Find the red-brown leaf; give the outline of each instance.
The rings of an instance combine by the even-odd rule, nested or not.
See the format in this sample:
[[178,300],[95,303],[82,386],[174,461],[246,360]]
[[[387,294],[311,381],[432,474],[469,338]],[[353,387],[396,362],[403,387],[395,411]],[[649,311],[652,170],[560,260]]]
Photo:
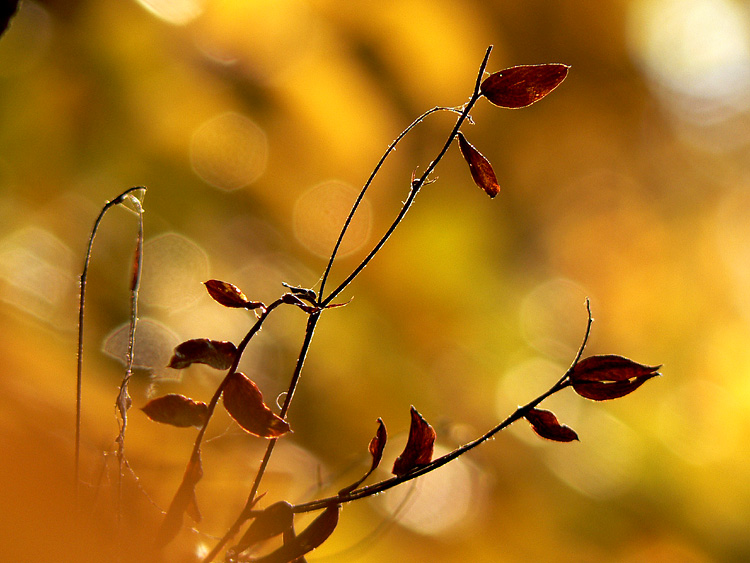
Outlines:
[[242,291],[237,287],[230,283],[213,279],[203,282],[208,292],[213,299],[220,304],[232,308],[240,308],[249,309],[264,308],[263,302],[248,300]]
[[575,381],[607,381],[611,382],[628,380],[634,378],[656,373],[661,366],[649,366],[637,363],[627,358],[616,355],[596,355],[584,359],[578,362],[573,368],[570,375],[571,379]]
[[560,423],[555,415],[550,411],[539,409],[531,409],[526,413],[525,417],[531,425],[534,432],[543,438],[560,442],[568,442],[578,440],[577,433],[571,428],[566,425]]
[[232,549],[236,554],[240,553],[250,548],[258,543],[282,534],[293,526],[293,515],[292,507],[288,502],[280,501],[269,506],[257,515],[251,525],[235,547]]
[[380,463],[387,440],[387,433],[386,428],[381,418],[377,418],[378,428],[376,434],[370,442],[368,448],[372,458],[370,473],[376,469]]
[[368,449],[372,457],[371,467],[362,477],[350,485],[340,490],[338,495],[347,495],[361,485],[374,471],[379,465],[382,458],[384,448],[387,441],[387,432],[384,424],[381,418],[377,418],[378,428],[375,435],[371,440],[369,444]]
[[468,142],[462,132],[459,131],[457,136],[461,153],[469,166],[470,172],[475,183],[481,188],[493,199],[500,191],[500,187],[493,169],[489,161],[472,145]]
[[288,423],[274,413],[263,401],[262,394],[255,383],[240,372],[235,372],[229,378],[223,390],[223,403],[228,412],[240,426],[248,432],[256,436],[266,438],[275,438],[282,435],[290,430]]
[[598,401],[615,399],[626,395],[634,391],[649,379],[659,375],[658,370],[661,366],[649,366],[637,363],[625,357],[614,355],[600,355],[586,358],[577,363],[570,372],[570,379],[574,390],[581,396],[585,398]]
[[179,344],[175,349],[168,367],[176,369],[183,369],[194,363],[201,363],[220,370],[228,369],[232,364],[235,358],[236,352],[236,347],[232,342],[224,341],[217,341],[206,339],[192,339]]
[[514,109],[526,107],[543,98],[558,86],[566,77],[570,66],[553,62],[549,64],[516,66],[494,73],[481,83],[480,92],[492,103],[501,107]]
[[198,522],[201,518],[197,503],[195,492],[195,487],[204,474],[199,451],[190,461],[187,466],[181,484],[172,501],[157,533],[155,544],[160,548],[166,546],[179,533],[183,520],[183,515],[186,511],[194,521]]
[[298,535],[294,536],[288,533],[285,537],[285,544],[273,552],[263,557],[254,560],[255,563],[291,563],[318,547],[333,533],[338,523],[341,504],[336,504],[328,507]]
[[141,409],[151,420],[158,422],[164,423],[179,427],[201,427],[205,422],[208,412],[208,408],[205,402],[196,401],[180,394],[168,394],[150,401]]
[[409,436],[404,450],[397,458],[394,463],[392,471],[394,475],[401,476],[421,466],[428,464],[432,459],[434,444],[436,433],[430,424],[426,422],[416,409],[412,405],[411,410],[411,422]]
[[612,382],[602,381],[574,381],[572,385],[576,393],[585,398],[598,401],[610,400],[622,397],[631,393],[648,380],[661,374],[658,373],[651,373],[631,380],[616,381]]

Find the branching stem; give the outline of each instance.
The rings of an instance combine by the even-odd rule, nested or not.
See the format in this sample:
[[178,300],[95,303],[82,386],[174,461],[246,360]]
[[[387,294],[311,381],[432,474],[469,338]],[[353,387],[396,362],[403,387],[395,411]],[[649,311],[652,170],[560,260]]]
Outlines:
[[[290,407],[312,339],[314,331],[323,308],[329,305],[361,272],[380,250],[388,239],[405,217],[418,193],[447,151],[461,126],[469,117],[469,113],[480,96],[480,85],[493,47],[489,46],[480,66],[474,90],[470,99],[460,110],[438,107],[428,110],[413,122],[393,141],[379,161],[358,196],[343,226],[322,276],[317,302],[321,309],[310,313],[302,346],[280,415],[284,419]],[[385,233],[359,265],[324,299],[324,289],[340,245],[365,194],[387,158],[395,148],[399,141],[427,116],[438,111],[456,111],[459,116],[445,143],[435,158],[428,166],[420,178],[411,182],[408,195],[395,219]],[[242,512],[212,551],[203,559],[203,563],[208,563],[213,560],[249,517],[249,512],[254,505],[257,492],[275,447],[276,439],[270,439],[245,506]],[[238,349],[238,358],[241,353]]]
[[589,298],[586,302],[588,317],[587,325],[581,345],[571,366],[561,378],[549,389],[525,405],[518,408],[502,422],[478,438],[406,474],[390,478],[374,484],[360,488],[343,495],[334,496],[306,503],[297,504],[293,508],[293,512],[301,513],[319,510],[332,505],[353,501],[375,495],[401,484],[426,474],[450,462],[492,438],[496,434],[523,417],[548,397],[571,385],[569,377],[574,367],[580,360],[588,341],[593,321]]
[[[420,190],[427,182],[430,175],[447,152],[464,121],[468,118],[470,111],[481,96],[480,87],[492,48],[489,46],[481,63],[474,90],[470,99],[462,109],[452,130],[442,148],[436,157],[427,167],[422,175],[411,183],[409,193],[399,213],[385,233],[369,253],[344,281],[339,284],[325,299],[321,289],[320,301],[322,306],[330,304],[362,271],[380,250],[391,235],[403,220]],[[415,121],[397,140],[398,140],[419,122]],[[339,238],[343,237],[348,221]],[[389,152],[387,151],[379,166]],[[328,272],[331,263],[329,260],[329,267],[325,271]],[[338,242],[334,251],[339,247]],[[427,112],[423,117],[432,112]]]

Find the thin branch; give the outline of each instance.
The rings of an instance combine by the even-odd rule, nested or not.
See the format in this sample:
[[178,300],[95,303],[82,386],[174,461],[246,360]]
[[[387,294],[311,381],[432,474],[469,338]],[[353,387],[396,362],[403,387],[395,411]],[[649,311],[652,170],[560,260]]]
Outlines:
[[281,298],[275,301],[265,308],[257,319],[255,323],[251,328],[237,347],[235,357],[226,375],[215,391],[208,405],[207,412],[205,420],[196,437],[190,459],[195,459],[200,451],[201,443],[219,399],[231,376],[235,374],[244,351],[252,338],[260,331],[264,322],[270,313],[277,307],[284,302]]
[[119,531],[122,518],[122,485],[124,476],[125,446],[125,437],[127,426],[127,412],[132,403],[128,390],[128,385],[131,378],[134,359],[135,335],[137,322],[138,298],[142,270],[144,229],[143,224],[143,210],[140,203],[136,198],[129,196],[134,204],[138,213],[138,230],[134,262],[130,287],[131,297],[131,310],[128,339],[128,347],[126,357],[126,371],[121,383],[115,404],[120,420],[119,434],[116,438],[118,465],[117,502],[116,514],[118,531]]
[[587,297],[586,302],[588,317],[587,325],[582,343],[571,366],[560,379],[549,389],[525,405],[517,408],[510,416],[482,436],[404,475],[398,476],[355,490],[343,495],[338,495],[315,501],[295,505],[292,510],[296,513],[300,513],[318,510],[334,504],[349,502],[374,495],[426,474],[450,462],[485,442],[504,429],[523,417],[548,397],[571,385],[569,375],[582,356],[589,339],[593,320],[591,310],[590,301]]
[[74,471],[74,485],[76,502],[78,505],[80,490],[80,453],[81,431],[82,389],[84,319],[85,299],[88,273],[94,240],[103,217],[110,208],[121,203],[132,193],[140,190],[145,191],[146,187],[138,186],[129,188],[114,199],[105,203],[94,223],[89,239],[82,272],[80,278],[80,291],[78,325],[77,370],[76,383],[76,409],[75,432]]
[[323,298],[322,291],[320,297],[321,305],[326,306],[353,281],[379,251],[404,218],[421,188],[428,180],[429,176],[449,149],[463,122],[466,121],[473,106],[481,96],[480,87],[492,48],[490,45],[487,50],[479,70],[474,90],[470,99],[461,111],[456,123],[439,153],[426,169],[420,178],[412,182],[410,186],[410,191],[399,213],[389,228],[370,252],[346,279],[337,286],[327,297]]
[[322,296],[325,288],[326,283],[342,241],[359,206],[369,188],[388,157],[395,149],[397,144],[415,127],[431,114],[440,111],[452,111],[460,114],[460,111],[455,108],[441,107],[435,107],[425,112],[417,118],[392,141],[373,170],[360,192],[342,228],[321,279],[319,294]]
[[[459,117],[441,150],[419,179],[411,182],[409,193],[400,211],[391,225],[372,250],[345,280],[324,299],[323,291],[341,242],[357,209],[370,185],[387,157],[394,149],[396,144],[423,119],[432,113],[446,108],[433,108],[412,123],[388,148],[361,191],[350,212],[341,231],[321,280],[318,302],[320,309],[310,314],[303,343],[280,415],[284,419],[291,404],[312,339],[314,331],[323,309],[353,281],[379,251],[404,218],[421,188],[428,180],[429,176],[446,153],[463,122],[469,118],[470,111],[480,96],[480,85],[492,49],[491,45],[487,50],[480,66],[475,87],[469,102],[460,110]],[[208,563],[214,559],[226,544],[239,530],[248,517],[248,513],[252,509],[259,486],[276,444],[276,439],[271,439],[268,445],[243,511],[221,540],[202,561]]]
[[293,512],[301,513],[319,510],[335,504],[349,502],[378,494],[396,486],[426,474],[450,462],[485,442],[499,432],[525,416],[528,412],[550,396],[568,386],[567,382],[554,384],[550,389],[533,400],[515,411],[502,422],[480,437],[440,457],[433,460],[429,463],[403,475],[394,477],[353,491],[344,495],[339,495],[305,503],[298,504],[293,507]]
[[[253,507],[256,501],[256,496],[261,482],[275,447],[278,438],[272,438],[268,444],[246,502],[240,514],[221,539],[205,557],[202,563],[209,563],[216,557],[223,548],[238,532],[249,516],[249,512]],[[291,404],[304,364],[321,311],[317,311],[309,315],[304,339],[280,414],[281,418],[285,419]]]

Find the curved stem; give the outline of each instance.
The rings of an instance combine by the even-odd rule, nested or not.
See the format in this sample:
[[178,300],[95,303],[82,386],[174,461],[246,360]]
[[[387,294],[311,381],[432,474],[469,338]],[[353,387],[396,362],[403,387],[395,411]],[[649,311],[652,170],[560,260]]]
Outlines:
[[[138,299],[142,269],[144,229],[143,220],[143,210],[137,198],[135,204],[138,215],[138,229],[135,256],[130,287],[131,297],[131,310],[126,359],[126,371],[121,383],[115,403],[120,419],[119,433],[116,439],[117,447],[118,470],[117,493],[117,516],[118,536],[122,518],[122,488],[124,476],[125,458],[125,438],[128,420],[127,414],[132,402],[129,394],[128,387],[131,378],[134,359],[135,336],[138,317]],[[123,538],[117,537],[119,542]]]
[[478,438],[454,450],[407,474],[395,477],[340,495],[306,503],[299,504],[293,507],[294,513],[300,513],[318,510],[334,504],[348,502],[374,495],[421,476],[434,470],[450,462],[485,442],[502,430],[523,417],[548,397],[571,385],[570,374],[581,358],[589,340],[593,319],[589,297],[585,299],[588,317],[585,331],[582,342],[571,366],[559,380],[547,391],[523,406],[519,407],[502,422]]
[[492,49],[491,45],[487,50],[479,70],[474,90],[470,99],[461,111],[457,121],[442,148],[436,157],[428,166],[420,178],[412,182],[409,194],[396,218],[376,245],[348,277],[335,288],[328,296],[324,298],[321,290],[320,301],[322,306],[326,306],[353,281],[379,251],[406,215],[421,187],[427,182],[428,178],[450,147],[463,122],[467,119],[472,108],[481,96],[480,88],[485,69]]
[[561,381],[552,386],[549,390],[515,411],[502,422],[480,437],[452,451],[409,473],[391,478],[350,492],[344,495],[338,495],[293,506],[293,512],[300,513],[319,510],[334,504],[349,502],[375,495],[401,484],[426,474],[450,462],[485,442],[514,422],[522,418],[545,399],[570,385],[568,381]]
[[[202,563],[208,563],[212,561],[229,541],[233,537],[238,533],[241,527],[248,518],[249,512],[255,504],[258,490],[275,447],[278,438],[272,438],[268,444],[243,510],[221,539],[205,557]],[[304,364],[321,311],[318,311],[309,315],[304,339],[289,386],[285,400],[280,413],[281,418],[285,418],[291,404]]]
[[237,347],[235,357],[226,375],[215,391],[208,405],[207,413],[205,421],[196,438],[190,459],[194,459],[198,454],[200,450],[201,443],[207,429],[209,422],[224,389],[227,384],[230,377],[235,374],[244,351],[252,338],[258,333],[269,314],[277,307],[283,303],[283,299],[278,299],[265,308],[262,312],[254,324]]
[[320,294],[322,297],[326,283],[342,241],[359,206],[372,183],[388,157],[395,149],[397,144],[415,127],[431,114],[440,111],[451,111],[461,113],[454,108],[442,107],[435,107],[425,112],[417,118],[392,141],[366,181],[350,211],[341,230],[321,279]]
[[141,185],[127,189],[114,199],[106,202],[96,219],[89,238],[88,245],[80,280],[77,357],[76,396],[76,407],[74,461],[74,485],[76,504],[79,500],[80,484],[80,452],[81,430],[82,387],[83,351],[84,319],[85,299],[88,273],[94,240],[103,217],[110,208],[121,203],[133,192],[147,189]]

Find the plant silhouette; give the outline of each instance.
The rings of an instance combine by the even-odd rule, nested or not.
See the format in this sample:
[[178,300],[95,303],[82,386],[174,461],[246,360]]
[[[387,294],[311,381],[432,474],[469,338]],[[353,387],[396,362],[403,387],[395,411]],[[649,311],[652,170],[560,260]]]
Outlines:
[[[410,427],[407,442],[391,469],[392,477],[370,485],[362,485],[380,465],[388,440],[386,425],[380,417],[368,450],[372,461],[367,473],[334,495],[298,504],[280,501],[261,509],[257,507],[263,495],[258,493],[276,444],[292,431],[287,420],[317,326],[327,310],[347,305],[334,302],[376,256],[406,216],[424,186],[435,181],[431,175],[454,143],[466,161],[472,180],[493,199],[502,191],[490,161],[470,143],[462,129],[476,103],[483,99],[501,108],[516,109],[526,107],[544,98],[563,82],[570,67],[558,63],[512,67],[484,77],[492,47],[485,52],[470,99],[461,107],[436,107],[419,116],[390,144],[356,198],[315,289],[287,285],[276,300],[267,304],[248,298],[241,289],[224,280],[206,280],[205,287],[214,302],[226,308],[252,311],[256,318],[238,344],[206,338],[187,340],[176,347],[168,367],[182,370],[197,362],[226,373],[207,404],[175,392],[155,398],[140,408],[153,421],[178,427],[194,427],[198,429],[181,481],[154,537],[155,549],[165,549],[183,527],[185,514],[195,523],[201,521],[197,488],[203,476],[202,447],[205,434],[219,403],[245,432],[268,443],[243,507],[203,561],[212,561],[223,552],[226,560],[284,563],[304,561],[304,556],[324,542],[336,529],[343,505],[382,492],[440,468],[477,447],[514,422],[526,418],[534,432],[544,439],[560,442],[578,441],[578,434],[549,411],[537,407],[547,398],[569,387],[584,399],[603,401],[625,396],[658,374],[659,366],[647,366],[617,355],[583,356],[594,320],[587,300],[588,321],[582,343],[568,370],[542,394],[518,409],[483,435],[435,459],[433,449],[437,432],[413,405],[410,410]],[[458,116],[439,151],[421,175],[411,174],[406,198],[396,216],[361,262],[333,289],[328,289],[330,277],[342,242],[365,195],[382,166],[399,142],[424,120],[436,112],[450,112]],[[284,306],[295,307],[308,316],[303,341],[280,409],[267,404],[258,385],[238,369],[241,358],[271,313]],[[146,189],[139,187],[127,190],[103,207],[92,232],[81,280],[77,385],[78,389],[75,453],[75,483],[80,483],[79,465],[84,309],[87,273],[95,234],[106,211],[116,205],[127,205],[138,214],[139,224],[131,285],[131,317],[126,371],[115,403],[120,428],[116,439],[120,489],[125,475],[126,428],[131,401],[128,391],[137,323],[137,306],[142,257],[143,226],[140,194]],[[297,514],[321,511],[299,534],[294,525]],[[282,545],[262,555],[256,555],[258,544],[280,535]],[[250,521],[245,532],[234,545],[229,545]]]

